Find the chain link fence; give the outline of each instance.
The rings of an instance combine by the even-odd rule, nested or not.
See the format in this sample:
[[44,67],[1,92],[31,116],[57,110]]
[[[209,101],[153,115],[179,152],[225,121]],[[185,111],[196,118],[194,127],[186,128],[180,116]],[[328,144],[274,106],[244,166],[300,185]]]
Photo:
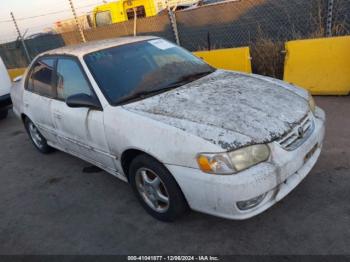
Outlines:
[[190,50],[223,48],[235,46],[244,46],[254,42],[263,37],[273,40],[285,40],[299,38],[307,38],[318,31],[323,22],[317,16],[319,0],[302,1],[298,0],[245,0],[241,1],[233,2],[218,5],[206,6],[192,10],[179,11],[176,15],[181,44],[186,48]]
[[[169,18],[167,14],[156,16],[145,18],[138,18],[136,21],[136,27],[135,26],[135,22],[132,20],[120,23],[112,24],[101,27],[89,29],[83,31],[85,37],[87,41],[99,40],[116,37],[130,36],[134,36],[134,30],[136,29],[136,35],[153,35],[165,38],[171,41],[175,41]],[[72,44],[76,44],[81,42],[81,38],[78,31],[74,31],[72,32],[62,33],[61,35],[67,45]]]
[[348,0],[335,0],[334,3],[332,19],[332,35],[346,35],[350,34],[350,1]]
[[[8,69],[26,67],[30,62],[26,56],[24,48],[20,40],[15,41],[11,42],[0,45],[0,55]],[[39,54],[47,50],[58,48],[66,45],[61,35],[57,34],[53,35],[45,35],[37,37],[33,39],[29,39],[25,40],[25,42],[30,58],[32,59]]]
[[[244,46],[250,46],[254,72],[279,78],[283,76],[284,42],[290,40],[324,37],[328,35],[337,36],[350,34],[350,0],[232,0],[226,2],[195,7],[147,18],[138,18],[130,21],[84,30],[84,35],[87,41],[97,40],[123,36],[142,35],[150,35],[159,36],[174,42],[179,41],[180,45],[191,51],[206,50]],[[44,36],[25,41],[31,57],[43,51],[66,45],[81,43],[81,37],[78,30],[61,34]],[[0,54],[8,68],[21,67],[28,64],[19,41],[0,45]],[[327,28],[331,29],[327,35]]]

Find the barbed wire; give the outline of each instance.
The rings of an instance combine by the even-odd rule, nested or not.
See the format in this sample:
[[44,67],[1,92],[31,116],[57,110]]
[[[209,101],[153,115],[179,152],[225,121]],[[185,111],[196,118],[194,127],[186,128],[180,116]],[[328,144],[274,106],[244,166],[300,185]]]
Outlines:
[[[67,12],[71,12],[71,9],[67,8],[67,9],[58,10],[58,11],[49,12],[32,16],[25,17],[21,17],[15,19],[18,21],[21,21],[31,19],[45,17],[45,16],[57,14]],[[98,3],[94,3],[92,4],[85,5],[83,6],[78,6],[74,8],[78,10],[81,9],[88,7],[94,6],[100,4]],[[0,20],[0,23],[5,23],[14,22],[10,19],[6,20]]]

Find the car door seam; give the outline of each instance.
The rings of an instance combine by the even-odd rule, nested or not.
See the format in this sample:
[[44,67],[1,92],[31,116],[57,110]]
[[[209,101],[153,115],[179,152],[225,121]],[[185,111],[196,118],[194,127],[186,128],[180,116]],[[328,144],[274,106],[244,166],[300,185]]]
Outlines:
[[83,147],[96,152],[99,153],[103,154],[111,158],[118,159],[118,157],[109,153],[91,146],[85,144],[77,141],[77,140],[72,139],[58,134],[40,125],[38,125],[39,128],[43,128],[42,129],[54,134],[55,135],[59,137],[75,144]]

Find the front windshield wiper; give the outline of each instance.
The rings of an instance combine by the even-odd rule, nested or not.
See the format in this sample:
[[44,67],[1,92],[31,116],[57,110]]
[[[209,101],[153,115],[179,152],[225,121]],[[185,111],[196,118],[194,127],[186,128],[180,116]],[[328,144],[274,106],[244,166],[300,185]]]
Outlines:
[[118,101],[117,105],[120,105],[134,101],[141,100],[146,98],[152,96],[171,90],[203,77],[215,71],[216,70],[212,70],[208,71],[202,72],[186,75],[169,84],[165,87],[153,90],[144,91],[135,93]]
[[214,72],[216,70],[211,70],[207,71],[194,73],[180,77],[179,79],[172,83],[167,86],[167,87],[172,86],[177,86],[183,85],[185,84],[196,80]]
[[173,89],[171,86],[170,88],[166,87],[168,88],[163,88],[154,90],[139,92],[136,93],[122,99],[118,101],[119,102],[115,105],[121,105],[134,101],[141,100],[154,95],[162,93],[171,89]]

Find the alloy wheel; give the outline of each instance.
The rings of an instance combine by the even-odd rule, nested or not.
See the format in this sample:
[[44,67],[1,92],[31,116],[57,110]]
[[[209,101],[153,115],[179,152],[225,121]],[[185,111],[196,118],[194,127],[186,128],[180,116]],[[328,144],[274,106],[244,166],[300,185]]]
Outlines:
[[137,170],[135,178],[136,182],[136,186],[139,193],[147,205],[157,212],[162,213],[166,212],[168,210],[170,201],[169,199],[169,195],[165,186],[163,182],[159,176],[153,171],[147,168],[141,168]]
[[28,126],[29,128],[29,132],[32,139],[35,144],[38,148],[42,148],[43,146],[43,142],[44,142],[41,135],[38,130],[36,126],[31,122],[30,122]]

